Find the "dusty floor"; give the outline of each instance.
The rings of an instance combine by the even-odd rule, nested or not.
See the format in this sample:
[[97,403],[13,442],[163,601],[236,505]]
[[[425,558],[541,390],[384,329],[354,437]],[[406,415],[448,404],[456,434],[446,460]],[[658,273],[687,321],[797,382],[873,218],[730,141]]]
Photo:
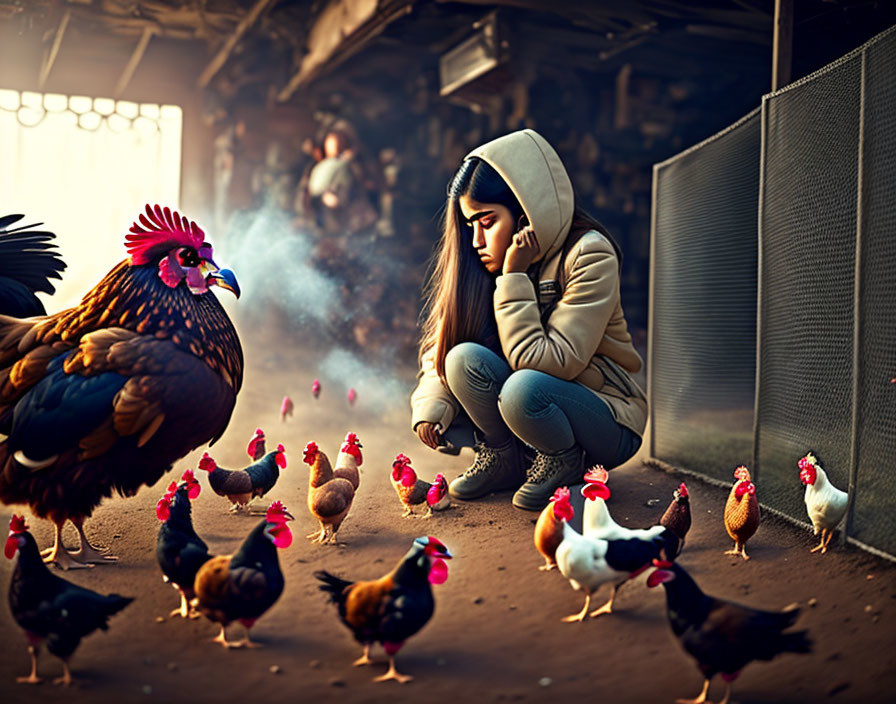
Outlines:
[[[267,702],[335,701],[348,702],[401,701],[550,701],[663,702],[698,694],[703,679],[669,632],[662,589],[647,590],[642,578],[622,589],[615,614],[581,624],[561,624],[561,617],[579,610],[583,600],[558,573],[538,572],[541,559],[531,543],[535,515],[512,509],[507,494],[455,507],[430,519],[403,519],[387,475],[396,452],[408,454],[423,478],[442,470],[452,478],[469,458],[443,456],[425,449],[408,429],[403,406],[389,413],[365,402],[375,395],[360,388],[357,406],[349,409],[340,380],[327,380],[318,402],[306,392],[316,371],[310,366],[286,383],[264,372],[271,359],[249,357],[249,374],[228,434],[213,453],[222,467],[242,466],[246,442],[259,424],[273,443],[285,443],[290,463],[270,497],[282,499],[295,515],[293,546],[280,553],[287,584],[283,596],[252,631],[264,649],[229,652],[209,642],[218,630],[208,621],[156,620],[178,604],[177,594],[161,580],[153,549],[158,525],[153,506],[174,474],[131,499],[107,501],[87,525],[96,543],[111,545],[121,562],[66,574],[70,580],[97,590],[136,596],[138,601],[112,620],[110,631],[86,638],[72,663],[81,684],[70,692],[47,683],[34,687],[14,683],[30,667],[24,638],[5,607],[0,612],[0,696],[3,702],[238,701]],[[817,600],[799,619],[815,641],[815,653],[751,665],[734,685],[735,702],[891,702],[896,681],[896,567],[853,549],[838,548],[824,556],[810,555],[811,536],[775,519],[765,520],[749,546],[753,559],[748,563],[721,554],[730,546],[720,519],[726,491],[688,479],[695,521],[680,561],[708,592],[769,609]],[[405,552],[415,536],[434,534],[454,552],[448,581],[436,589],[437,610],[432,622],[399,653],[399,668],[417,678],[408,685],[371,683],[386,667],[351,668],[360,650],[316,586],[312,571],[323,568],[350,578],[374,578],[387,571]],[[349,545],[343,549],[312,545],[302,537],[316,526],[305,508],[308,467],[301,462],[301,448],[312,438],[333,455],[346,431],[356,430],[364,445],[365,463],[360,492],[340,535]],[[643,527],[658,520],[680,478],[638,465],[612,473],[610,509],[620,523]],[[216,553],[232,552],[258,519],[228,515],[226,501],[210,492],[204,473],[197,472],[205,488],[194,507],[194,525]],[[297,399],[297,416],[282,425],[276,417],[284,391]],[[50,678],[60,673],[59,662],[45,655],[39,673]],[[52,534],[47,523],[31,521],[40,544],[48,545]],[[13,563],[0,562],[0,584],[7,585]],[[709,694],[720,699],[723,685],[716,681]],[[0,517],[6,526],[12,508],[3,506]],[[177,465],[178,476],[198,454]]]

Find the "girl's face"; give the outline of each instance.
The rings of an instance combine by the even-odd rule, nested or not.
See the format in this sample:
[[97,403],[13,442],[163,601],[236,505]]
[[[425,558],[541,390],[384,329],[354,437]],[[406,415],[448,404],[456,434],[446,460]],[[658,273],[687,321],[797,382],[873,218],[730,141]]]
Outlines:
[[465,193],[458,201],[465,223],[472,227],[472,244],[486,269],[491,273],[498,273],[502,270],[506,252],[517,229],[510,210],[506,207],[497,203],[490,204],[478,202]]

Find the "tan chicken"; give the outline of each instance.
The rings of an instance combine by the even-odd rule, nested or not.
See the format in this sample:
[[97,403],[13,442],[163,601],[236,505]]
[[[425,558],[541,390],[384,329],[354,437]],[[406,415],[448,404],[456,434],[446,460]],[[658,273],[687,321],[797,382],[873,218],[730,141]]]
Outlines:
[[563,540],[563,525],[565,520],[569,520],[570,516],[562,513],[562,517],[557,515],[557,509],[555,505],[568,506],[571,493],[567,487],[560,487],[555,492],[548,504],[542,511],[536,523],[534,534],[534,543],[538,551],[545,558],[545,564],[538,566],[540,571],[549,571],[557,568],[556,557],[556,551]]
[[426,505],[427,509],[423,517],[431,516],[432,508],[428,501],[429,492],[433,485],[417,477],[415,470],[410,465],[411,459],[400,453],[393,462],[391,475],[392,483],[405,510],[401,517],[416,517],[413,506]]
[[733,486],[726,503],[724,511],[724,524],[729,535],[735,543],[734,548],[724,554],[739,555],[745,560],[750,559],[745,550],[746,542],[754,535],[760,524],[760,509],[755,487],[751,479],[748,469],[744,466],[739,466],[734,470],[734,475],[737,480]]
[[351,506],[355,491],[351,481],[343,477],[335,476],[329,460],[325,454],[320,450],[315,442],[309,442],[304,449],[304,462],[311,467],[309,480],[308,505],[310,511],[320,523],[320,530],[307,536],[313,542],[338,544],[335,537]]

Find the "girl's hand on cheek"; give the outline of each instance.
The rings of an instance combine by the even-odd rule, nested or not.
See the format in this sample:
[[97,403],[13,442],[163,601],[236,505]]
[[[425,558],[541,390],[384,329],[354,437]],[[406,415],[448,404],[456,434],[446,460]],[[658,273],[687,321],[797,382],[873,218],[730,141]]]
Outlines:
[[527,226],[514,235],[505,255],[503,270],[504,274],[519,272],[526,272],[539,252],[539,247],[535,233],[531,226]]

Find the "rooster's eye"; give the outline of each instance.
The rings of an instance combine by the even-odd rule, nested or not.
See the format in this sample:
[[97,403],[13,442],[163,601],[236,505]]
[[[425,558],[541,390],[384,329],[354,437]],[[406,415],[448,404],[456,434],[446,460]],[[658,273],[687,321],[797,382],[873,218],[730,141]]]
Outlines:
[[196,267],[199,265],[200,261],[198,254],[193,248],[184,248],[178,251],[178,263],[183,267]]

